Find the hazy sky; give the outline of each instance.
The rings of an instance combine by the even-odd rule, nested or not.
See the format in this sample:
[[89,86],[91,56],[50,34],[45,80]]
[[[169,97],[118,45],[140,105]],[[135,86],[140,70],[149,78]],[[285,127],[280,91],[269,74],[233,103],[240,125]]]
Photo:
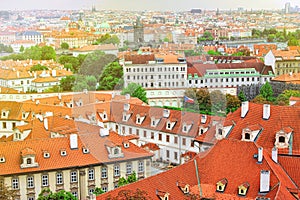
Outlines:
[[46,0],[0,0],[0,10],[4,10],[37,9],[90,9],[92,4],[96,5],[97,9],[140,10],[190,10],[191,8],[214,9],[218,8],[221,9],[235,9],[238,7],[242,7],[246,9],[275,9],[284,8],[285,2],[291,2],[291,6],[300,5],[300,0]]

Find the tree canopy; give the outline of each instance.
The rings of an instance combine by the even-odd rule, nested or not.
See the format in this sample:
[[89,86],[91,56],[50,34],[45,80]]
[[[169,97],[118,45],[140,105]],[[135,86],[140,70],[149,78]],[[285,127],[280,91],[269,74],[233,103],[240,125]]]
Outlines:
[[130,96],[139,98],[141,100],[146,103],[148,103],[148,100],[146,96],[146,92],[144,88],[143,88],[139,85],[135,83],[129,83],[127,87],[123,89],[121,93],[122,95],[129,94],[130,94]]
[[119,38],[115,35],[111,35],[107,33],[108,34],[106,34],[102,36],[99,39],[98,38],[94,44],[96,45],[101,44],[113,44],[118,45],[120,42]]
[[38,196],[37,200],[59,200],[63,199],[70,200],[77,200],[77,198],[69,192],[64,191],[66,190],[61,190],[55,193],[54,193],[48,188],[44,188]]
[[273,92],[272,86],[271,86],[269,82],[266,82],[260,89],[260,95],[268,101],[274,101]]
[[64,42],[62,43],[61,44],[61,48],[66,50],[69,49],[69,44],[65,42]]
[[40,65],[42,64],[38,64],[33,66],[30,68],[31,73],[33,71],[37,71],[48,70],[48,67],[46,66]]
[[104,68],[99,78],[99,88],[98,86],[97,90],[111,90],[115,89],[116,85],[121,83],[123,81],[122,76],[123,78],[123,70],[122,66],[120,66],[118,62],[113,62],[104,67]]

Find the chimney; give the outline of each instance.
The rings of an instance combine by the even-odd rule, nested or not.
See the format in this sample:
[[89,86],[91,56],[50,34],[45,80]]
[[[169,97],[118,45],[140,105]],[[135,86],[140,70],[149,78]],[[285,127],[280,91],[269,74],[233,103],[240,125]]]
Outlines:
[[164,109],[163,112],[163,116],[164,118],[168,118],[170,114],[170,110],[166,109]]
[[247,101],[243,102],[242,101],[241,112],[241,116],[243,119],[246,115],[249,109],[249,102]]
[[48,129],[48,118],[44,118],[44,122],[43,120],[44,124],[44,127],[47,131]]
[[273,147],[272,152],[272,160],[276,163],[278,163],[278,151],[276,147]]
[[207,116],[206,115],[202,115],[201,118],[201,123],[204,124],[205,124],[207,120]]
[[18,79],[20,76],[20,72],[18,71],[16,71],[16,75]]
[[58,99],[61,100],[61,93],[58,94]]
[[130,107],[130,104],[126,103],[124,105],[124,111],[129,111]]
[[269,192],[270,188],[270,171],[266,170],[261,170],[260,175],[260,193]]
[[78,138],[77,134],[71,134],[70,137],[70,148],[73,149],[78,149]]
[[56,70],[52,70],[52,77],[56,77]]
[[270,118],[270,105],[268,104],[264,104],[263,107],[263,119],[267,120],[268,119]]
[[100,136],[102,137],[109,136],[109,130],[104,128],[100,128]]
[[125,94],[125,99],[128,100],[130,99],[130,94]]
[[258,149],[258,163],[262,163],[263,157],[263,149],[264,148],[260,147]]

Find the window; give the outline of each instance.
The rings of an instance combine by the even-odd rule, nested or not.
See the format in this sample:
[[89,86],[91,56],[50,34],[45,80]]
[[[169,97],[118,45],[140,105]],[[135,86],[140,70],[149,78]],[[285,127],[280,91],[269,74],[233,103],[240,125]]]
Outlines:
[[245,133],[245,139],[250,140],[250,134],[249,133]]
[[42,185],[43,187],[48,186],[48,175],[42,175]]
[[281,143],[285,143],[285,137],[284,136],[280,136],[279,139],[280,144]]
[[34,188],[34,177],[33,176],[29,176],[28,178],[27,176],[27,188]]
[[5,122],[3,122],[3,129],[6,129],[7,127],[7,123]]
[[73,196],[78,197],[78,195],[77,191],[73,191],[72,194]]
[[12,189],[19,189],[19,185],[18,178],[13,178],[12,181]]
[[30,196],[26,199],[29,200],[35,200],[35,197],[31,196]]
[[151,139],[154,139],[154,132],[151,132]]
[[119,150],[116,146],[116,148],[114,148],[114,155],[118,155],[119,154]]
[[26,162],[28,165],[32,164],[32,162],[31,158],[27,158]]
[[129,134],[132,134],[132,128],[129,128]]
[[178,152],[174,152],[174,159],[177,160],[178,158]]
[[73,183],[77,182],[77,171],[72,171],[71,174],[71,183]]
[[102,167],[101,172],[101,178],[107,178],[107,168],[106,167]]
[[88,174],[88,180],[94,180],[94,169],[89,169]]
[[144,137],[147,138],[147,133],[148,132],[144,131]]
[[115,178],[116,176],[120,176],[120,166],[119,165],[115,165],[114,168],[114,174]]
[[139,136],[139,129],[136,129],[136,135]]
[[143,161],[139,161],[138,166],[138,172],[144,172],[144,162]]
[[171,123],[169,121],[167,124],[167,129],[170,129],[171,127]]
[[104,192],[107,192],[107,186],[103,186],[102,189]]
[[132,172],[132,164],[131,163],[127,163],[126,168],[126,174],[131,174]]
[[191,147],[194,147],[194,142],[195,141],[191,140]]
[[182,145],[186,145],[186,138],[182,138]]
[[174,143],[177,144],[178,142],[178,137],[175,136],[174,139]]
[[221,135],[222,135],[222,129],[220,127],[218,130],[218,134]]
[[159,141],[163,140],[162,139],[162,135],[163,134],[159,133]]
[[56,183],[57,185],[62,184],[63,184],[63,174],[60,172],[56,174]]
[[169,150],[166,150],[166,157],[169,158],[170,157],[169,152]]
[[170,136],[168,135],[166,135],[166,142],[170,142]]
[[89,194],[92,195],[94,193],[95,189],[94,188],[90,188],[89,190]]

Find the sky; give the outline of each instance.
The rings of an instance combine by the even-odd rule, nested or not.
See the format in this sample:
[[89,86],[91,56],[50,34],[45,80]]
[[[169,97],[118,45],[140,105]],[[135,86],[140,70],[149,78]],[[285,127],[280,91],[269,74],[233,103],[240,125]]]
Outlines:
[[51,0],[44,1],[46,0],[0,0],[0,10],[17,10],[40,9],[60,9],[64,10],[83,9],[91,9],[92,5],[95,5],[98,10],[106,9],[107,10],[159,10],[182,11],[186,11],[192,8],[198,8],[205,9],[209,10],[218,8],[221,10],[237,9],[238,7],[242,7],[249,10],[252,9],[279,9],[284,8],[285,2],[290,2],[293,7],[297,5],[300,6],[300,0]]

